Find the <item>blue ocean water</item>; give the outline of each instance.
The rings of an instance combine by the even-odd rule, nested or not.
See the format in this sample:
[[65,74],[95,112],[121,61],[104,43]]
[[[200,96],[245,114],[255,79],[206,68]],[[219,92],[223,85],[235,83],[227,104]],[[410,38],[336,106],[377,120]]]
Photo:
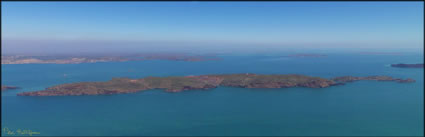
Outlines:
[[[6,127],[12,130],[27,129],[38,132],[43,136],[60,136],[64,135],[81,136],[101,135],[105,136],[160,135],[254,135],[305,136],[313,135],[330,136],[390,136],[416,136],[423,135],[424,131],[423,107],[424,91],[423,79],[424,69],[411,69],[393,68],[388,65],[395,63],[416,63],[423,62],[423,53],[412,53],[400,55],[365,55],[346,53],[329,53],[328,57],[318,58],[287,58],[277,54],[269,55],[222,55],[223,60],[198,62],[160,61],[156,60],[148,61],[116,62],[84,64],[32,64],[2,65],[2,84],[22,87],[21,89],[2,92],[2,129]],[[208,90],[196,90],[177,93],[167,93],[160,90],[153,90],[129,94],[90,96],[36,97],[20,97],[15,94],[21,92],[39,90],[59,84],[86,81],[107,81],[114,77],[121,77],[140,78],[148,76],[175,76],[213,74],[224,74],[227,73],[290,74],[302,74],[328,78],[347,75],[356,76],[385,75],[401,78],[413,78],[418,82],[401,84],[392,82],[362,81],[351,83],[346,85],[320,89],[300,88],[272,89],[247,89],[224,87]]]

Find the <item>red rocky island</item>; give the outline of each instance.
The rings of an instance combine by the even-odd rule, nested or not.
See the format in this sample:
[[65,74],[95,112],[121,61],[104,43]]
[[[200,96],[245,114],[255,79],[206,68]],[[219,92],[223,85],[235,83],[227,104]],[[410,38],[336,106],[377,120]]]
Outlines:
[[90,95],[115,94],[136,92],[153,89],[162,89],[168,92],[179,92],[187,90],[206,89],[216,88],[219,86],[235,87],[244,88],[285,88],[296,87],[319,88],[324,88],[337,85],[342,85],[347,82],[363,80],[392,81],[402,83],[416,82],[412,79],[399,79],[386,76],[354,77],[350,76],[338,77],[331,79],[292,74],[286,75],[262,75],[245,73],[247,74],[232,74],[210,75],[171,77],[148,77],[140,79],[118,78],[113,78],[112,80],[104,82],[85,82],[66,84],[50,87],[40,91],[18,93],[17,96],[67,96]]

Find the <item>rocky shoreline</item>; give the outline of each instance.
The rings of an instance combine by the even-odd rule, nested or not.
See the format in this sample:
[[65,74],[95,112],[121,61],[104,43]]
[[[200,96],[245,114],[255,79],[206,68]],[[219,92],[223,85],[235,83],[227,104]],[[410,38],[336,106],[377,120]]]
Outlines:
[[234,74],[212,75],[189,76],[173,77],[148,77],[140,79],[114,78],[112,80],[104,82],[83,82],[66,84],[50,87],[40,91],[18,93],[17,96],[68,96],[91,95],[117,94],[126,93],[131,93],[153,89],[162,89],[168,92],[180,92],[188,90],[205,90],[215,88],[219,86],[246,88],[285,88],[296,87],[319,88],[324,88],[339,85],[343,85],[348,82],[352,82],[360,80],[392,81],[400,83],[410,83],[416,81],[412,79],[401,79],[384,76],[355,77],[349,76],[338,77],[331,79],[292,74],[288,75],[264,75],[245,73],[247,74]]

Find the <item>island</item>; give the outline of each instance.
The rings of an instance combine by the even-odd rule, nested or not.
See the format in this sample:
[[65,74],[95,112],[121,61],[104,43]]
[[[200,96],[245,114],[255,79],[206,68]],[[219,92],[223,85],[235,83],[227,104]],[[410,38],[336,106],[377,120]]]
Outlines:
[[272,74],[268,75],[260,74],[244,73],[246,74],[228,74],[210,75],[188,76],[151,77],[147,77],[139,79],[119,78],[114,78],[111,80],[104,82],[84,82],[65,84],[55,86],[47,88],[45,90],[29,92],[18,93],[17,96],[68,96],[91,95],[117,94],[126,93],[131,93],[153,89],[162,89],[168,92],[180,92],[188,90],[204,90],[216,88],[219,86],[246,88],[286,88],[295,87],[318,88],[326,88],[331,86],[344,85],[344,83],[363,80],[392,81],[402,83],[410,83],[416,81],[412,79],[401,79],[384,76],[355,77],[349,76],[338,77],[330,79],[302,75],[292,74],[283,75],[279,74]]
[[114,61],[118,62],[129,61],[129,59],[120,57],[106,57],[80,56],[53,56],[51,55],[47,56],[37,55],[33,56],[21,55],[14,55],[10,56],[2,56],[2,61],[1,59],[2,64],[74,64],[87,63],[106,62],[110,62]]
[[18,89],[18,87],[12,86],[3,85],[2,84],[1,89],[2,92],[7,90],[14,89]]
[[391,67],[406,68],[423,68],[424,64],[391,64]]
[[131,61],[154,60],[158,60],[181,61],[186,61],[190,62],[201,61],[206,61],[219,60],[221,59],[212,55],[193,55],[177,53],[142,53],[140,54],[134,54],[112,55],[102,55],[104,54],[98,55],[6,55],[1,57],[1,63],[4,64],[75,64],[86,63],[109,62],[119,62]]

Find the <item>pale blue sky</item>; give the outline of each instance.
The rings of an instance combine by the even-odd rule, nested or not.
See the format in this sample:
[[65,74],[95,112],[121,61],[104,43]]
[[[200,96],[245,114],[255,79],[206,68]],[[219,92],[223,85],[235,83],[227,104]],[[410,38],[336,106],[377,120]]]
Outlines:
[[275,49],[300,48],[307,49],[349,49],[353,48],[376,49],[384,48],[391,49],[423,49],[423,15],[423,2],[2,2],[2,47],[5,52],[58,52],[62,50],[70,52],[95,51],[102,47],[106,51],[145,51],[157,48],[174,50],[183,49],[213,50],[220,49],[237,50],[248,49],[255,50],[260,48]]

